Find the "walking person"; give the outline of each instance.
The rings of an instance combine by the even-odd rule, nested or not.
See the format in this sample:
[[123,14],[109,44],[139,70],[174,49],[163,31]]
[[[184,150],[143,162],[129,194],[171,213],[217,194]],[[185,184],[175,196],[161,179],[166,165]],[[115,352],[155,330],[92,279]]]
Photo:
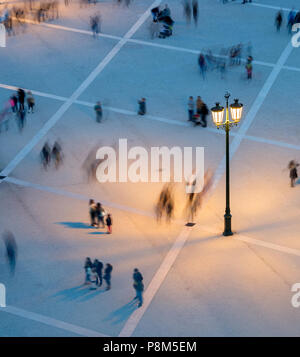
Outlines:
[[85,261],[84,267],[85,273],[85,283],[83,284],[90,284],[91,282],[91,275],[92,271],[91,270],[93,266],[91,259],[88,256]]
[[19,111],[26,109],[24,107],[25,95],[25,91],[23,89],[19,88],[18,91],[18,97],[19,109],[18,107]]
[[293,9],[289,12],[288,16],[288,20],[287,23],[288,33],[291,34],[292,32],[292,28],[295,22],[296,13],[294,9]]
[[299,165],[296,161],[292,160],[289,163],[288,168],[290,171],[290,177],[291,183],[291,187],[295,187],[295,183],[297,178],[298,178],[297,168]]
[[275,20],[275,25],[278,33],[280,31],[283,20],[282,11],[280,10],[277,14]]
[[103,263],[97,259],[95,259],[93,264],[93,268],[94,268],[97,275],[96,276],[96,285],[100,287],[101,285],[102,287],[103,278],[102,273],[103,267]]
[[144,288],[143,281],[143,277],[142,275],[137,268],[135,268],[133,274],[133,282],[134,280],[133,286],[136,292],[136,296],[135,296],[134,300],[137,299],[139,303],[137,307],[141,307],[143,303],[143,294]]
[[111,275],[113,268],[113,266],[111,264],[107,263],[105,268],[104,270],[104,274],[103,278],[107,285],[106,290],[110,290],[111,288]]
[[248,62],[245,67],[246,67],[247,75],[247,79],[250,80],[252,79],[252,74],[253,68],[252,63],[253,62],[249,61]]
[[94,107],[94,108],[96,115],[96,122],[100,123],[102,119],[103,112],[102,110],[102,106],[100,101],[98,101]]
[[142,99],[138,101],[139,107],[139,109],[138,114],[141,115],[145,115],[146,113],[146,99],[144,98],[140,98]]
[[97,206],[96,209],[96,214],[98,229],[100,225],[101,222],[101,227],[99,228],[103,228],[105,227],[104,218],[106,214],[105,210],[104,209],[101,204],[101,203],[98,202],[96,206]]
[[27,99],[28,113],[30,113],[30,110],[32,114],[34,112],[35,100],[33,96],[31,91],[28,91],[27,94]]
[[62,162],[63,157],[62,150],[60,144],[56,141],[52,149],[51,155],[54,161],[55,167],[57,169],[58,169]]
[[6,255],[7,259],[10,269],[11,274],[13,275],[15,272],[16,263],[17,255],[17,246],[14,235],[9,231],[7,231],[3,233],[3,238],[6,249]]
[[203,79],[205,79],[206,65],[206,63],[204,55],[201,52],[198,59],[199,69],[200,67],[200,72],[202,76]]
[[209,111],[207,105],[203,102],[200,112],[201,119],[200,124],[203,127],[207,127],[207,121],[206,116],[208,115]]
[[193,121],[194,109],[194,103],[193,96],[190,96],[188,102],[188,116],[189,120],[188,118],[189,121]]
[[184,7],[184,16],[185,14],[187,24],[190,24],[191,20],[191,12],[192,12],[190,4],[188,0],[185,0],[183,5]]
[[107,230],[107,234],[111,234],[112,232],[112,219],[111,214],[108,214],[106,220]]
[[198,2],[197,0],[193,0],[192,4],[193,16],[194,21],[195,25],[196,27],[198,23]]
[[93,199],[90,199],[89,204],[89,212],[91,225],[92,227],[96,227],[97,226],[95,221],[96,215],[96,210],[97,208],[95,203]]

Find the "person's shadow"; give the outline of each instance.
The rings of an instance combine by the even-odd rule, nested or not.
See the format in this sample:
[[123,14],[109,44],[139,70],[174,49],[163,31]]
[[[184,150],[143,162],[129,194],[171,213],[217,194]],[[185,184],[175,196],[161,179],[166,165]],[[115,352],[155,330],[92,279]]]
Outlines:
[[55,224],[59,224],[69,228],[78,229],[89,229],[94,228],[89,225],[85,223],[81,222],[58,222]]
[[61,301],[72,301],[80,298],[81,297],[82,297],[91,291],[89,288],[89,285],[81,284],[81,285],[71,288],[60,291],[53,295],[51,296],[54,297],[60,297],[61,299]]
[[136,308],[135,302],[137,301],[135,300],[131,300],[130,302],[124,305],[120,308],[110,313],[104,320],[104,321],[108,321],[112,320],[112,324],[116,325],[128,319],[133,312]]

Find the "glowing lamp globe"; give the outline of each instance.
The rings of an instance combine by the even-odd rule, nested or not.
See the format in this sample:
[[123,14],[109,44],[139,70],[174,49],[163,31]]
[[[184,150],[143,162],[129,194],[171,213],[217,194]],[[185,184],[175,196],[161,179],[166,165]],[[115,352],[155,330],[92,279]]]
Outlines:
[[212,117],[213,121],[217,127],[223,124],[224,112],[224,107],[220,106],[219,103],[216,103],[216,106],[212,108],[211,109]]
[[231,117],[232,120],[237,124],[241,120],[243,108],[243,104],[239,103],[238,100],[239,99],[234,99],[234,103],[230,105]]

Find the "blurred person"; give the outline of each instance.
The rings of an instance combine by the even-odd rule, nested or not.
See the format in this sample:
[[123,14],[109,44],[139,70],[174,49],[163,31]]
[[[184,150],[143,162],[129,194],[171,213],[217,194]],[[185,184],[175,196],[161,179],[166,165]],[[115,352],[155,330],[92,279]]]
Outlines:
[[292,32],[292,28],[295,22],[296,13],[294,9],[293,9],[289,12],[288,17],[287,23],[288,33],[291,34]]
[[93,265],[91,260],[88,256],[85,261],[84,267],[85,273],[85,283],[83,284],[90,284],[91,282],[91,270]]
[[146,113],[146,100],[145,98],[141,98],[138,102],[139,107],[138,114],[139,115],[145,115]]
[[98,101],[94,107],[94,108],[96,115],[96,122],[101,123],[102,118],[103,114],[102,110],[102,106],[100,101]]
[[276,15],[275,20],[275,25],[278,33],[280,30],[282,25],[283,19],[283,15],[281,9]]
[[133,286],[135,290],[136,294],[136,295],[133,300],[136,300],[136,298],[139,302],[138,307],[141,307],[143,303],[143,294],[144,288],[143,281],[143,277],[139,270],[136,267],[133,272]]
[[96,286],[102,286],[103,280],[102,272],[103,268],[103,263],[97,259],[95,259],[93,263],[93,266],[97,275],[96,276]]
[[59,141],[55,141],[51,152],[51,156],[54,161],[55,168],[58,169],[59,167],[62,163],[63,157],[61,145],[57,142]]
[[96,223],[95,219],[96,217],[96,213],[97,207],[93,199],[90,199],[89,202],[89,212],[91,225],[92,227],[96,227],[97,226]]
[[198,2],[197,0],[193,0],[192,3],[192,7],[193,17],[195,25],[196,27],[198,23]]
[[106,283],[107,285],[106,290],[110,290],[111,288],[111,275],[113,268],[113,266],[111,264],[107,263],[105,268],[104,270],[104,274],[103,279]]
[[173,190],[173,185],[170,183],[166,183],[163,188],[160,194],[157,202],[155,206],[155,210],[157,221],[160,222],[164,212],[166,216],[166,220],[169,224],[173,216],[174,207]]
[[184,0],[183,4],[185,19],[186,17],[186,21],[189,25],[191,21],[191,15],[192,9],[191,11],[191,6],[188,0]]
[[106,214],[105,210],[104,209],[101,204],[101,203],[98,202],[96,206],[97,206],[96,209],[96,213],[98,229],[100,225],[101,222],[101,226],[100,228],[105,228],[105,225],[104,218]]
[[107,226],[107,234],[111,234],[112,232],[112,218],[110,213],[108,213],[105,221]]
[[247,72],[247,79],[250,80],[252,79],[252,74],[253,70],[252,59],[250,59],[249,56],[245,67]]
[[288,168],[290,172],[291,187],[295,187],[295,183],[297,178],[298,178],[297,168],[299,165],[295,160],[291,160],[288,165]]
[[213,174],[211,170],[207,170],[205,173],[204,178],[204,184],[201,192],[197,192],[199,188],[198,186],[197,188],[197,177],[194,175],[190,178],[190,182],[187,184],[189,185],[191,189],[190,190],[191,192],[187,194],[187,199],[186,206],[185,210],[187,214],[187,220],[192,223],[194,219],[202,205],[204,197],[206,196],[212,186],[213,182]]
[[26,96],[25,91],[21,88],[19,88],[17,94],[18,95],[19,111],[22,109],[23,110],[25,109],[24,105],[25,97]]
[[207,106],[203,101],[202,103],[202,107],[201,105],[200,114],[199,112],[201,120],[200,121],[200,125],[203,127],[207,127],[207,120],[206,118],[209,113],[209,111]]
[[200,73],[201,73],[203,79],[205,79],[206,65],[206,63],[204,55],[201,52],[198,59],[198,64],[200,69]]
[[41,155],[41,159],[44,169],[48,170],[46,169],[49,167],[51,160],[51,152],[49,144],[46,142],[43,147],[40,154]]
[[2,236],[5,245],[6,251],[6,257],[8,262],[9,268],[10,266],[10,271],[12,275],[15,273],[16,262],[17,256],[17,246],[15,238],[11,231],[5,231]]
[[151,13],[152,15],[153,21],[158,21],[158,16],[160,12],[159,6],[156,7],[151,9]]
[[31,91],[28,91],[27,94],[27,100],[28,112],[29,114],[31,110],[31,113],[34,113],[35,100],[33,96]]
[[191,121],[193,120],[194,110],[194,101],[193,96],[190,96],[188,100],[188,120]]

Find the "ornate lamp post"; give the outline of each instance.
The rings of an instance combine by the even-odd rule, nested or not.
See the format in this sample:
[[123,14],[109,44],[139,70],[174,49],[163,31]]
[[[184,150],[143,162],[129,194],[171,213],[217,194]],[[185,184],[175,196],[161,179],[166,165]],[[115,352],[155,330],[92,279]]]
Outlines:
[[226,104],[226,109],[225,122],[224,119],[224,107],[220,106],[220,104],[216,102],[216,106],[211,109],[213,122],[217,126],[218,130],[220,127],[224,129],[226,133],[226,206],[224,218],[224,229],[223,236],[229,236],[233,235],[231,228],[231,217],[232,217],[230,209],[230,162],[229,139],[229,134],[230,130],[233,125],[237,125],[241,119],[242,115],[243,105],[238,102],[238,99],[235,99],[233,104],[230,105],[231,119],[230,121],[229,116],[229,106],[228,102],[230,95],[228,92],[225,94]]

